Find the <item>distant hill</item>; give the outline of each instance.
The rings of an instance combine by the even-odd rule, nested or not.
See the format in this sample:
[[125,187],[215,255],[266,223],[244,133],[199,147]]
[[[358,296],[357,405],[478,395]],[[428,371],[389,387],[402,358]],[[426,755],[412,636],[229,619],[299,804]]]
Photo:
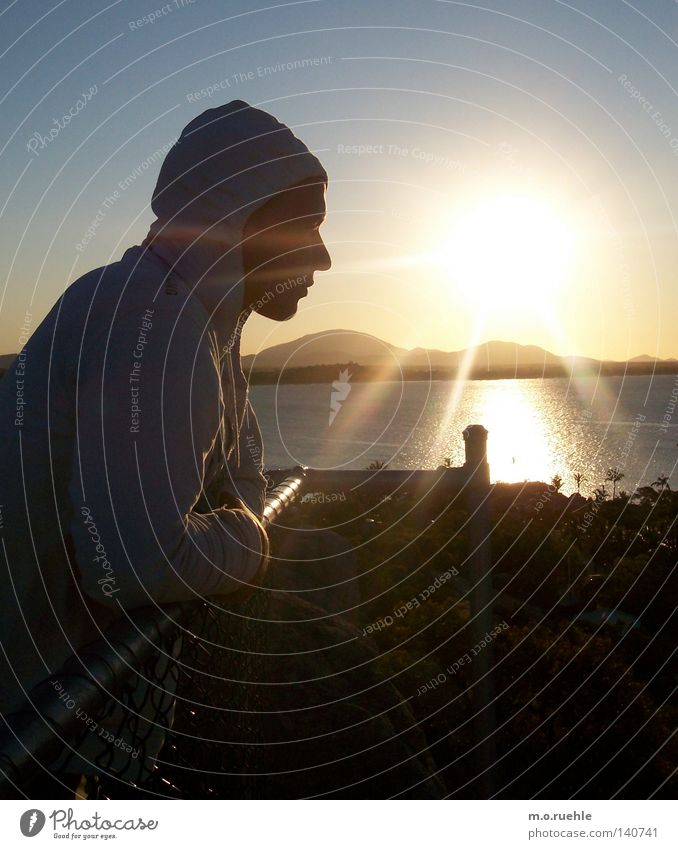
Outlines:
[[[335,329],[307,335],[296,340],[266,348],[257,354],[242,357],[245,370],[286,370],[316,366],[355,363],[371,368],[456,371],[467,360],[473,363],[473,373],[479,375],[484,371],[508,373],[529,370],[533,372],[559,370],[601,369],[601,361],[582,357],[560,357],[540,347],[503,341],[489,341],[473,348],[450,352],[434,349],[398,347],[371,335],[343,329]],[[661,361],[643,355],[628,361],[642,364],[665,363],[678,363],[676,359]],[[614,363],[623,371],[625,363]]]
[[280,344],[267,348],[255,355],[242,356],[243,366],[247,368],[253,367],[257,369],[289,367],[302,367],[314,365],[332,365],[339,363],[353,361],[367,366],[388,364],[396,365],[409,355],[410,351],[393,345],[370,335],[348,330],[337,329],[304,336],[294,341]]
[[646,363],[658,362],[663,363],[678,363],[678,359],[675,358],[659,359],[645,354],[634,357],[627,361],[633,363],[641,362]]
[[267,348],[255,355],[243,356],[243,366],[249,369],[291,368],[352,362],[365,366],[449,369],[458,370],[472,349],[476,368],[485,367],[489,370],[514,366],[529,367],[560,364],[562,359],[536,346],[525,346],[510,342],[490,341],[476,348],[450,352],[433,349],[417,348],[408,350],[391,344],[371,335],[343,329],[338,329],[306,335],[296,340]]
[[[336,367],[350,364],[353,381],[370,381],[384,379],[426,380],[455,378],[465,362],[471,367],[464,370],[464,375],[472,379],[556,377],[578,374],[617,375],[621,374],[678,373],[678,359],[659,360],[644,354],[625,361],[603,361],[581,357],[560,357],[538,346],[493,340],[471,348],[455,351],[420,348],[409,349],[392,344],[372,335],[345,329],[334,329],[306,335],[295,340],[266,348],[255,355],[242,356],[243,368],[253,383],[285,382],[300,383],[330,382],[336,378]],[[0,376],[11,364],[16,354],[0,355]]]

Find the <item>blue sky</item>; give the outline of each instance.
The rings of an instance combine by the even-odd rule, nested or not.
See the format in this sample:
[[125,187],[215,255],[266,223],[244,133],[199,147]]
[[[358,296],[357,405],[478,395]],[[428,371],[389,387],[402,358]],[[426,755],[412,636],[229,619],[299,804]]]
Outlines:
[[[323,231],[334,260],[291,321],[278,325],[256,316],[245,330],[244,351],[329,328],[350,327],[402,345],[459,349],[469,344],[479,307],[445,267],[429,261],[466,209],[494,194],[524,193],[554,205],[575,229],[578,253],[565,285],[553,292],[547,319],[522,309],[493,311],[490,291],[480,336],[542,345],[557,353],[619,358],[645,353],[678,357],[673,318],[678,312],[678,287],[675,281],[678,155],[677,67],[678,3],[668,0],[630,3],[623,0],[486,0],[481,4],[439,1],[262,3],[254,8],[242,2],[61,2],[4,3],[0,22],[2,125],[0,144],[2,299],[0,309],[0,351],[16,351],[27,310],[34,327],[67,285],[87,270],[118,259],[128,245],[141,242],[153,217],[148,205],[164,148],[197,113],[237,97],[276,114],[316,151],[329,172],[328,219]],[[82,251],[76,249],[98,214],[96,231]],[[132,175],[128,188],[105,207],[119,182]],[[66,126],[59,120],[81,100],[85,104]],[[213,96],[199,98],[195,92],[219,84]]]

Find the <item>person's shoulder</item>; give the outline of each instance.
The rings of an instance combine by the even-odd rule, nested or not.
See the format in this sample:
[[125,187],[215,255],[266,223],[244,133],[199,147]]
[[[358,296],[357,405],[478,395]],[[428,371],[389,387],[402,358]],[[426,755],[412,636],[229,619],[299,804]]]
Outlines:
[[140,246],[134,246],[127,249],[119,260],[86,272],[71,284],[64,293],[64,308],[66,312],[87,313],[87,323],[91,326],[109,327],[114,323],[120,324],[132,320],[142,321],[150,315],[163,316],[163,324],[181,326],[184,333],[188,329],[207,332],[208,318],[204,308],[191,294],[190,289],[175,275],[169,274],[165,265],[154,253]]
[[134,304],[146,304],[157,299],[159,292],[162,300],[163,282],[166,273],[159,263],[153,261],[153,255],[139,246],[133,246],[125,251],[120,259],[87,271],[70,284],[64,293],[69,302],[74,304],[81,302],[100,307],[110,302],[125,308]]

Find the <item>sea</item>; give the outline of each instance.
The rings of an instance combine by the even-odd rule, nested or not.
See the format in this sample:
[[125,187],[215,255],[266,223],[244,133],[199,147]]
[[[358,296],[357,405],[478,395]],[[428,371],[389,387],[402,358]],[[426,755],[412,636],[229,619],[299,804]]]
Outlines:
[[548,481],[560,475],[565,493],[577,491],[574,474],[584,477],[579,488],[585,496],[604,483],[611,494],[613,484],[604,482],[609,469],[618,469],[624,476],[615,487],[628,492],[667,475],[670,487],[678,489],[678,375],[455,381],[395,381],[352,383],[350,374],[338,372],[334,383],[320,384],[251,386],[250,397],[262,432],[265,466],[270,469],[300,465],[321,469],[361,469],[378,460],[393,469],[435,468],[448,461],[454,467],[464,463],[463,429],[470,424],[482,424],[488,431],[488,459],[491,479],[496,482]]

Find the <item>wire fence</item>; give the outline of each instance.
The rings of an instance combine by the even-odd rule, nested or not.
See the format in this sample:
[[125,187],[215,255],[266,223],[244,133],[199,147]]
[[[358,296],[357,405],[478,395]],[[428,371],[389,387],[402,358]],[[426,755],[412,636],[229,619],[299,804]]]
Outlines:
[[[58,777],[82,773],[93,776],[96,798],[130,798],[137,796],[181,798],[255,798],[259,792],[256,759],[264,730],[261,688],[264,630],[269,593],[256,588],[247,601],[223,607],[223,599],[145,608],[111,626],[99,640],[71,657],[59,672],[35,687],[20,710],[4,718],[5,728],[0,736],[0,797],[29,797],[46,773]],[[269,487],[263,521],[265,525],[276,519],[296,496],[303,483],[303,470]]]
[[[32,690],[21,709],[3,719],[0,735],[0,798],[55,798],[59,780],[68,793],[79,775],[88,775],[88,798],[268,798],[268,792],[281,793],[275,776],[290,770],[285,753],[277,744],[289,742],[281,731],[280,687],[270,663],[270,622],[280,618],[271,612],[272,595],[265,583],[242,602],[232,602],[226,597],[138,610],[113,624],[96,642],[77,651],[58,672]],[[373,496],[408,490],[421,503],[434,492],[465,493],[476,533],[470,556],[477,584],[483,588],[472,595],[474,630],[491,620],[489,555],[484,517],[489,478],[484,449],[485,429],[469,427],[464,433],[468,460],[464,467],[413,471],[382,469],[380,473],[301,469],[276,473],[269,483],[263,519],[265,525],[273,524],[302,489],[359,492],[368,487]],[[478,731],[481,749],[494,722],[488,707],[488,692],[478,689],[476,716],[486,717]],[[363,718],[383,712],[376,705],[354,706]],[[366,654],[344,659],[347,666],[372,662]],[[422,740],[407,751],[406,762],[414,767],[413,752],[422,751]],[[353,633],[336,634],[339,645],[352,643]],[[328,740],[339,739],[330,725],[319,736]],[[392,767],[384,762],[372,767],[377,777]],[[422,782],[435,767],[420,764]],[[445,793],[438,784],[430,790],[435,799]],[[403,715],[399,724],[405,729],[411,720]],[[371,752],[374,744],[366,738],[364,751]],[[344,762],[342,751],[336,751],[336,763]],[[302,792],[313,795],[313,781]],[[393,690],[392,699],[402,698]]]

